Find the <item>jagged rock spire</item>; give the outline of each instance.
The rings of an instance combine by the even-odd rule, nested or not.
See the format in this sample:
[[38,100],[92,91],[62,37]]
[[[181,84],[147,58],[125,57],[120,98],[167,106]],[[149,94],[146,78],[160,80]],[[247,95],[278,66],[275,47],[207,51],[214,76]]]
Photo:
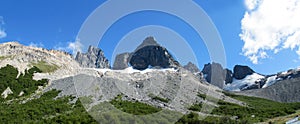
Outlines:
[[86,53],[82,53],[78,52],[75,59],[81,66],[81,67],[92,68],[110,68],[110,66],[109,62],[104,55],[104,52],[100,49],[96,47],[90,46],[89,45],[88,52]]

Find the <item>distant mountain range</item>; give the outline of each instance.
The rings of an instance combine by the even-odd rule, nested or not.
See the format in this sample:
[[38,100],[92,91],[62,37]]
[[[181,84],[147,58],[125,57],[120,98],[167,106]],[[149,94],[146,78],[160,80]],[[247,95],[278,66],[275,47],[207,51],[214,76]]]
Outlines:
[[[17,77],[10,77],[8,81],[0,85],[1,101],[17,100],[24,104],[54,90],[61,91],[56,98],[63,98],[69,96],[75,97],[68,102],[74,103],[79,99],[87,111],[97,120],[99,112],[95,112],[95,106],[98,110],[99,105],[107,102],[111,103],[123,101],[140,105],[142,104],[149,105],[153,107],[182,114],[195,113],[202,116],[219,117],[223,117],[222,110],[224,106],[231,106],[240,107],[241,111],[250,109],[243,109],[254,104],[239,98],[247,96],[252,96],[264,98],[280,102],[300,102],[300,97],[297,95],[300,91],[299,77],[300,75],[300,69],[293,69],[271,75],[264,75],[256,72],[247,66],[241,65],[236,65],[233,70],[223,68],[222,65],[214,62],[204,65],[202,70],[190,62],[186,65],[182,65],[177,61],[173,57],[166,48],[158,44],[153,37],[147,37],[135,50],[120,54],[116,56],[113,66],[110,65],[108,60],[104,55],[104,51],[96,47],[90,46],[86,53],[82,53],[78,52],[75,58],[68,53],[54,50],[24,46],[16,42],[9,42],[0,44],[0,68],[3,70],[16,68],[17,72]],[[15,82],[21,82],[22,76],[32,80],[45,82],[47,80],[47,84],[36,83],[23,85]],[[168,122],[173,123],[177,122],[182,116],[168,118]],[[231,113],[224,113],[228,116],[243,118],[239,115],[235,115]],[[2,74],[0,69],[0,78],[6,79],[9,74]],[[108,111],[107,106],[98,111]],[[259,122],[259,119],[249,119],[254,122]],[[247,97],[247,99],[261,100],[257,98]],[[253,114],[259,110],[251,110]],[[265,115],[259,117],[266,119]],[[157,116],[151,117],[155,120]],[[213,111],[213,107],[218,109]],[[10,85],[11,80],[14,84]],[[29,92],[24,92],[30,89]],[[29,77],[23,75],[30,75]],[[280,109],[277,111],[284,111]]]
[[[202,70],[201,70],[194,64],[190,62],[186,65],[182,66],[169,53],[167,49],[161,46],[155,41],[153,37],[148,37],[133,52],[122,53],[117,55],[114,63],[112,69],[116,70],[120,70],[125,69],[131,66],[135,69],[142,70],[149,68],[175,68],[182,67],[188,70],[196,75],[200,80],[204,80],[218,87],[227,91],[242,91],[258,89],[262,89],[262,91],[270,86],[275,85],[279,82],[287,82],[292,79],[300,77],[300,69],[291,69],[287,71],[275,73],[271,75],[264,75],[256,72],[249,67],[245,65],[236,65],[233,70],[228,69],[222,67],[222,65],[214,62],[206,64]],[[105,57],[102,50],[90,46],[85,58],[80,57],[85,54],[78,53],[76,59],[81,65],[83,67],[110,68],[109,62]],[[299,97],[288,100],[284,98],[280,99],[274,99],[275,96],[269,94],[269,97],[263,97],[283,102],[291,102],[300,101]],[[276,91],[280,94],[283,89],[276,87]],[[259,95],[252,94],[249,91],[249,95],[260,97],[264,95],[259,94]],[[287,90],[292,94],[300,90],[293,91]],[[99,65],[98,63],[104,63]]]

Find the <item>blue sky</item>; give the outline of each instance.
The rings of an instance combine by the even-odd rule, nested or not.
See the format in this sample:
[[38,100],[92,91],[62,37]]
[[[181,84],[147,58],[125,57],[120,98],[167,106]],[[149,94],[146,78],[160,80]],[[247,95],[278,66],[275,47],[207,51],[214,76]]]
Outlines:
[[[59,49],[70,50],[70,44],[74,43],[81,26],[89,15],[99,6],[106,1],[100,0],[53,0],[49,1],[33,0],[20,1],[18,0],[2,0],[0,6],[0,29],[5,32],[6,36],[1,38],[0,32],[0,42],[17,41],[26,45],[34,45],[44,47],[50,49]],[[246,12],[255,12],[249,10],[243,0],[228,0],[224,1],[216,0],[196,0],[195,2],[204,9],[215,25],[222,39],[226,53],[227,63],[227,68],[231,69],[237,64],[248,65],[256,71],[263,74],[270,74],[300,66],[299,57],[296,52],[288,47],[280,49],[283,44],[278,44],[276,48],[281,50],[277,53],[275,53],[267,46],[258,46],[260,51],[265,51],[269,57],[261,57],[257,63],[249,59],[253,54],[245,55],[245,51],[242,51],[243,47],[249,51],[253,49],[244,46],[247,39],[242,40],[240,36],[242,32],[242,26],[241,21],[242,21]],[[174,30],[186,40],[195,53],[200,69],[205,64],[210,62],[207,50],[204,43],[194,30],[183,21],[173,16],[164,13],[153,11],[145,11],[131,14],[117,21],[106,33],[100,43],[99,47],[104,50],[106,56],[111,60],[116,47],[119,51],[132,50],[146,37],[145,34],[155,36],[158,42],[171,49],[178,49],[168,40],[177,40],[181,38],[161,33],[154,33],[136,33],[132,32],[133,36],[123,39],[124,44],[130,44],[127,46],[117,46],[124,36],[136,28],[149,25],[159,25]],[[194,58],[188,58],[183,55],[178,54],[177,50],[169,50],[184,64]],[[115,10],[112,7],[111,11]],[[101,18],[98,22],[101,23]],[[245,28],[248,25],[243,25]]]

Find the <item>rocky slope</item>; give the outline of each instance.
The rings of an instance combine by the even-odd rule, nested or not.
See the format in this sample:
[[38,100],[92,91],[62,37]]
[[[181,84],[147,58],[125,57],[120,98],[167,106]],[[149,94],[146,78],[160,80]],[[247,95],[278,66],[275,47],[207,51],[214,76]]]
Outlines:
[[[135,100],[155,106],[167,109],[178,111],[184,113],[188,111],[187,107],[195,103],[203,103],[215,106],[219,106],[214,102],[209,102],[197,96],[199,94],[205,94],[209,97],[223,100],[229,102],[243,105],[243,103],[224,95],[219,88],[204,82],[199,81],[192,73],[184,69],[147,69],[143,71],[136,70],[131,68],[128,68],[124,70],[96,69],[83,69],[75,76],[53,81],[53,83],[44,91],[48,91],[54,89],[62,90],[60,96],[71,95],[78,95],[78,97],[90,97],[94,101],[84,106],[89,108],[102,102],[111,100],[120,94],[124,94],[124,100],[135,101]],[[164,102],[152,99],[152,95],[168,100],[170,102]]]
[[273,85],[270,86],[265,88],[259,89],[248,90],[236,93],[243,95],[259,97],[268,99],[281,102],[300,102],[300,95],[299,97],[300,89],[300,78],[291,78],[293,79],[288,79],[280,81],[279,81]]
[[37,48],[28,46],[24,46],[20,44],[17,42],[8,42],[6,43],[0,44],[0,67],[4,67],[8,64],[13,66],[17,68],[18,69],[20,73],[24,73],[25,70],[30,68],[34,66],[32,65],[43,67],[47,67],[51,68],[51,67],[55,68],[48,72],[44,72],[44,74],[37,74],[36,78],[42,79],[45,75],[48,78],[54,79],[66,77],[73,73],[79,68],[79,64],[73,59],[72,55],[68,54],[69,53],[53,50],[49,50],[42,48]]
[[75,60],[79,63],[81,67],[88,68],[110,68],[110,66],[109,62],[104,55],[104,53],[101,49],[91,46],[89,46],[87,53],[82,53],[78,52],[75,58]]

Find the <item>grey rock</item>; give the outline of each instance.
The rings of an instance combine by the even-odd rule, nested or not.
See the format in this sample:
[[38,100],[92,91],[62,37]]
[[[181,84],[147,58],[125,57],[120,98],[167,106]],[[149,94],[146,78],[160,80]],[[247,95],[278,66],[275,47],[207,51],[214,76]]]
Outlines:
[[294,78],[299,78],[300,76],[300,70],[296,69],[290,69],[287,71],[287,73],[282,74],[284,73],[279,73],[277,74],[277,78],[280,78],[282,80]]
[[104,53],[101,49],[91,46],[89,46],[88,51],[87,53],[82,53],[78,52],[75,59],[80,65],[81,67],[90,68],[110,68],[110,66],[109,62],[104,55]]
[[[97,105],[105,101],[109,101],[113,99],[120,94],[124,94],[122,99],[133,101],[137,101],[145,103],[162,108],[179,111],[179,112],[186,113],[188,110],[188,106],[197,102],[204,102],[206,101],[197,96],[198,93],[205,94],[212,97],[217,98],[233,103],[242,104],[242,102],[236,100],[226,96],[221,92],[222,90],[216,87],[205,82],[200,81],[191,73],[185,69],[181,69],[173,71],[163,71],[158,69],[150,72],[144,73],[132,73],[124,72],[117,70],[113,70],[105,72],[97,72],[97,70],[89,70],[91,71],[96,71],[90,73],[102,73],[98,76],[94,76],[90,75],[84,71],[79,71],[85,73],[79,74],[75,76],[63,79],[52,81],[51,85],[47,87],[46,91],[53,89],[57,89],[62,91],[58,96],[72,95],[78,98],[83,97],[91,97],[94,102],[87,105],[83,105],[87,108],[90,108],[95,105]],[[171,100],[166,103],[158,100],[152,99],[151,95],[157,96],[166,99]],[[209,103],[211,104],[216,105],[216,103]]]
[[268,99],[275,101],[282,102],[300,102],[300,82],[300,78],[292,78],[294,79],[289,79],[280,81],[266,88],[250,90],[239,92],[238,94],[250,96],[253,96]]
[[117,55],[115,61],[113,69],[119,70],[127,68],[129,63],[134,69],[142,70],[146,69],[150,67],[155,68],[174,68],[181,67],[179,63],[174,59],[167,49],[161,46],[155,41],[153,37],[148,37],[131,53],[124,53]]
[[118,54],[115,59],[113,66],[113,69],[116,70],[120,70],[125,69],[129,67],[128,65],[128,61],[130,56],[130,53],[121,53],[123,54]]
[[227,69],[223,70],[225,71],[225,84],[229,84],[232,83],[233,79],[233,74],[231,70]]
[[135,52],[133,53],[129,62],[131,66],[135,69],[142,70],[146,69],[150,67],[170,68],[175,68],[180,66],[178,62],[170,55],[166,48],[159,46],[146,46],[144,47],[139,49]]
[[225,72],[221,64],[217,63],[212,62],[214,63],[210,64],[212,63],[205,64],[203,70],[202,68],[202,73],[207,76],[205,76],[206,81],[214,85],[219,87],[219,88],[223,89],[225,80]]
[[154,37],[150,36],[148,37],[134,50],[137,51],[142,48],[148,46],[161,46],[156,42],[158,41],[155,41]]
[[184,68],[192,73],[195,73],[200,72],[199,68],[194,64],[192,62],[188,62],[188,64],[182,67]]
[[248,75],[250,75],[254,73],[254,72],[250,67],[241,65],[236,65],[234,68],[233,77],[237,79],[243,79]]

